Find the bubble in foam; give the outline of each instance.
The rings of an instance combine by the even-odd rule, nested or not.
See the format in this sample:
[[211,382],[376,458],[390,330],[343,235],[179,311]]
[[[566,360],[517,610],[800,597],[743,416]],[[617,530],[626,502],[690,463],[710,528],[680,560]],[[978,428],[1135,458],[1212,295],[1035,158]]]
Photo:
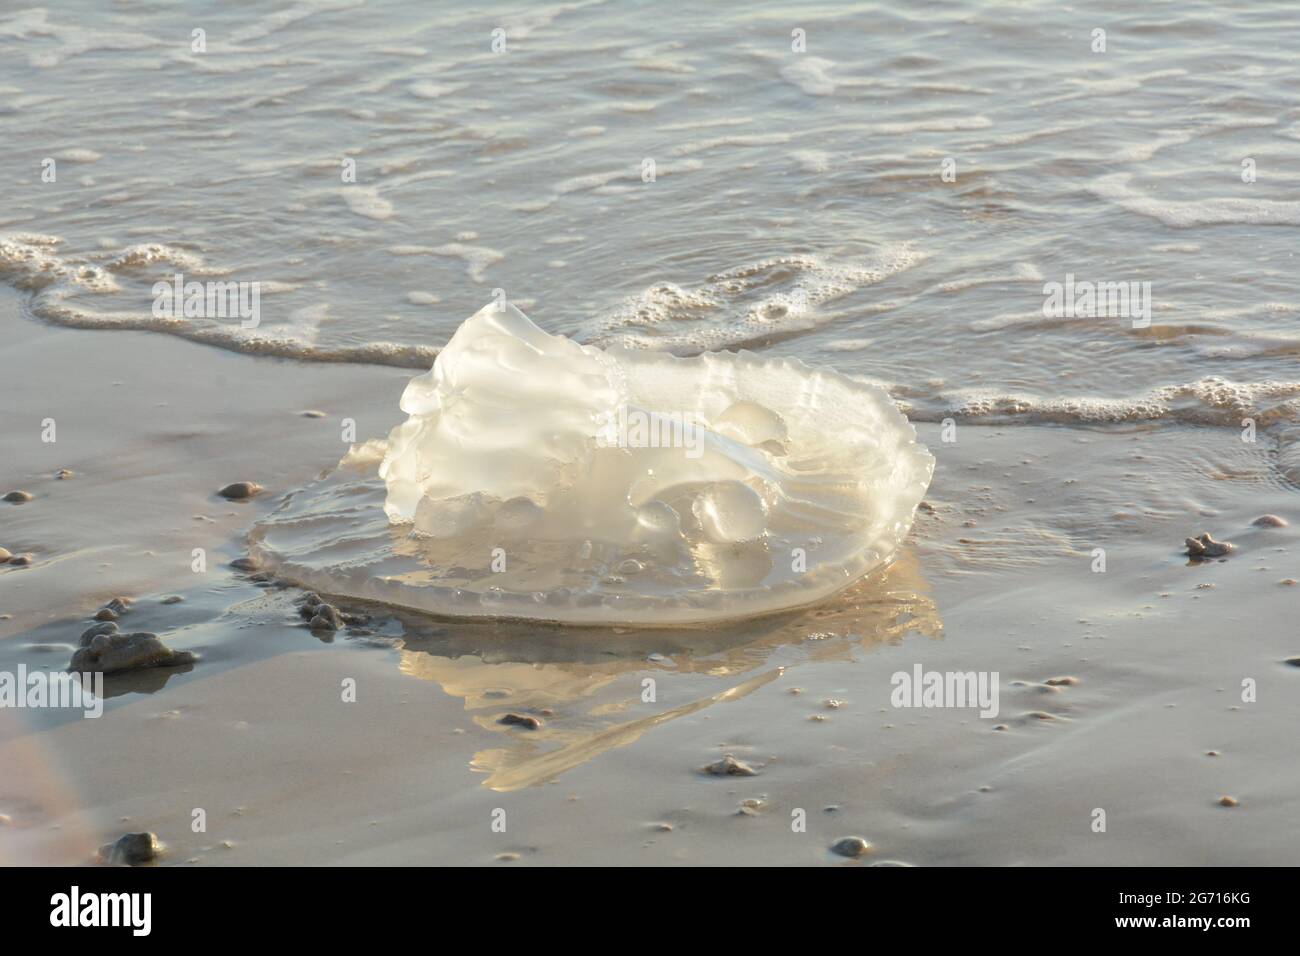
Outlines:
[[290,497],[250,533],[250,550],[283,578],[323,592],[455,616],[503,616],[577,623],[685,624],[765,613],[818,602],[891,560],[904,538],[932,473],[933,459],[883,390],[791,359],[769,359],[750,353],[709,353],[686,359],[661,352],[588,346],[543,331],[512,306],[491,305],[464,322],[427,373],[410,380],[400,402],[409,417],[387,437],[353,449],[332,473]]

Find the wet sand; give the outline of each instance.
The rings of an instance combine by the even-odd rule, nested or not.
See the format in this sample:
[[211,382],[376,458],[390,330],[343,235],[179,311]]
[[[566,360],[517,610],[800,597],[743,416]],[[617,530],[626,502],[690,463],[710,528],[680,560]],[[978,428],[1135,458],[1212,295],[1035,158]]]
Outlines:
[[[939,465],[910,542],[893,568],[816,609],[723,627],[653,631],[442,621],[369,609],[368,633],[312,634],[295,612],[299,593],[228,568],[251,521],[341,456],[340,419],[355,418],[359,440],[382,435],[401,415],[395,403],[409,372],[374,366],[312,365],[240,355],[148,333],[55,330],[18,314],[18,296],[0,289],[0,345],[3,406],[3,490],[26,489],[33,501],[0,507],[0,547],[34,556],[31,567],[0,570],[0,669],[63,667],[94,612],[117,594],[133,598],[122,629],[154,631],[198,663],[109,678],[104,717],[91,721],[65,711],[0,710],[0,862],[84,862],[127,830],[152,830],[166,846],[160,864],[873,864],[1285,864],[1300,858],[1300,767],[1293,757],[1300,702],[1295,619],[1299,514],[1267,440],[1245,446],[1235,430],[1145,425],[1093,427],[958,425],[956,443],[943,443],[938,425],[917,426]],[[1000,672],[1001,714],[891,708],[891,674],[923,668]],[[1182,542],[1207,531],[1238,546],[1226,560],[1191,562]],[[267,489],[249,502],[228,502],[215,491],[243,479]],[[753,777],[699,772],[728,753],[754,768]],[[857,861],[830,852],[835,841],[857,835],[873,846]],[[539,716],[537,729],[498,722],[507,712]],[[43,418],[57,420],[57,443],[39,441]],[[1251,525],[1267,512],[1289,519],[1287,528]],[[1257,681],[1257,702],[1241,701],[1242,679]],[[207,549],[206,573],[190,570],[196,547]],[[1092,832],[1093,809],[1107,811],[1106,833]],[[1106,549],[1106,572],[1095,574],[1093,548]],[[206,811],[206,833],[191,830],[194,809]],[[806,811],[806,832],[791,831],[794,811]],[[505,810],[506,832],[493,832],[494,811]],[[355,680],[355,703],[342,700],[346,680]]]

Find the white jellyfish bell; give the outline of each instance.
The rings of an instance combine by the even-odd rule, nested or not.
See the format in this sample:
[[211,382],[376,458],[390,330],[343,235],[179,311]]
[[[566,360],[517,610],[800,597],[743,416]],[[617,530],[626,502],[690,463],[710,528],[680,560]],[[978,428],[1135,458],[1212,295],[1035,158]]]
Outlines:
[[901,545],[932,474],[934,460],[883,390],[792,359],[770,359],[751,353],[706,353],[689,359],[652,351],[591,347],[543,331],[513,306],[493,303],[462,324],[428,373],[410,380],[400,402],[408,417],[387,439],[354,448],[331,475],[290,497],[249,535],[253,552],[277,575],[314,590],[452,616],[501,616],[587,624],[679,625],[761,614],[816,603],[887,563]]

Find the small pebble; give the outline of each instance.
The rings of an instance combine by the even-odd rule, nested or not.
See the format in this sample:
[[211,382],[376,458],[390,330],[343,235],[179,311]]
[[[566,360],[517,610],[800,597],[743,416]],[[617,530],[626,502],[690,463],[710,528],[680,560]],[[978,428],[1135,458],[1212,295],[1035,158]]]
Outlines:
[[1079,684],[1079,679],[1072,676],[1063,676],[1046,679],[1045,683],[1050,686],[1073,686]]
[[110,864],[123,864],[132,866],[153,861],[159,854],[161,847],[155,834],[148,832],[127,833],[115,842],[100,847],[99,852],[101,859]]
[[672,832],[674,828],[671,823],[661,822],[654,825],[654,829],[658,832]]
[[230,500],[243,500],[253,497],[263,490],[261,486],[254,482],[246,481],[239,481],[228,485],[219,490],[218,494]]
[[120,615],[126,611],[132,602],[129,598],[119,596],[109,601],[105,606]]
[[177,595],[170,595],[161,599],[159,603],[163,605],[172,605],[184,602],[184,597]]
[[64,468],[55,473],[55,478],[59,480],[66,480],[74,477],[74,472],[69,469]]
[[12,556],[11,552],[0,546],[0,564],[8,562]]
[[105,622],[114,621],[118,619],[118,614],[112,609],[108,607],[104,607],[97,611],[93,618],[98,621]]
[[733,755],[728,754],[718,761],[701,768],[702,772],[714,775],[729,775],[752,776],[757,773],[754,769],[745,763],[737,760]]
[[1296,657],[1291,657],[1286,659],[1285,663],[1291,666],[1300,667],[1300,656]]
[[302,417],[318,419],[320,418],[324,418],[326,413],[322,411],[314,409],[308,409],[310,410],[305,410],[299,413]]
[[1252,524],[1259,527],[1284,527],[1288,526],[1288,522],[1283,518],[1279,516],[1271,514],[1266,514],[1255,519]]
[[1224,795],[1218,799],[1218,805],[1225,807],[1235,807],[1239,805],[1239,801],[1234,797],[1228,795]]
[[544,723],[538,718],[531,715],[524,715],[513,713],[508,713],[498,720],[498,723],[508,725],[517,725],[532,730],[539,729]]
[[15,490],[4,495],[3,500],[7,502],[18,504],[28,502],[32,500],[33,496],[28,492],[19,490]]
[[873,847],[863,838],[854,836],[842,838],[831,846],[831,852],[841,856],[851,858],[858,858],[870,852]]
[[254,572],[260,569],[260,563],[254,558],[246,556],[234,559],[230,563],[230,567],[243,572]]
[[30,566],[34,560],[33,554],[27,553],[14,556],[7,563],[13,566]]

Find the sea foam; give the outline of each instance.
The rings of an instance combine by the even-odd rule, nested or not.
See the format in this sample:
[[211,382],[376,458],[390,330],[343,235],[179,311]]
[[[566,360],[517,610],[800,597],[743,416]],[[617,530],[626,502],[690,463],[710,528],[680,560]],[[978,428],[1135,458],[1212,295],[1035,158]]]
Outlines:
[[493,304],[462,324],[428,373],[410,380],[400,402],[409,417],[384,440],[354,447],[334,472],[288,499],[250,534],[251,551],[281,577],[323,592],[455,616],[501,616],[578,623],[685,624],[770,612],[817,602],[888,562],[898,550],[931,477],[934,461],[884,390],[790,359],[769,359],[750,353],[708,353],[691,358],[641,350],[587,346],[543,331],[513,306]]

